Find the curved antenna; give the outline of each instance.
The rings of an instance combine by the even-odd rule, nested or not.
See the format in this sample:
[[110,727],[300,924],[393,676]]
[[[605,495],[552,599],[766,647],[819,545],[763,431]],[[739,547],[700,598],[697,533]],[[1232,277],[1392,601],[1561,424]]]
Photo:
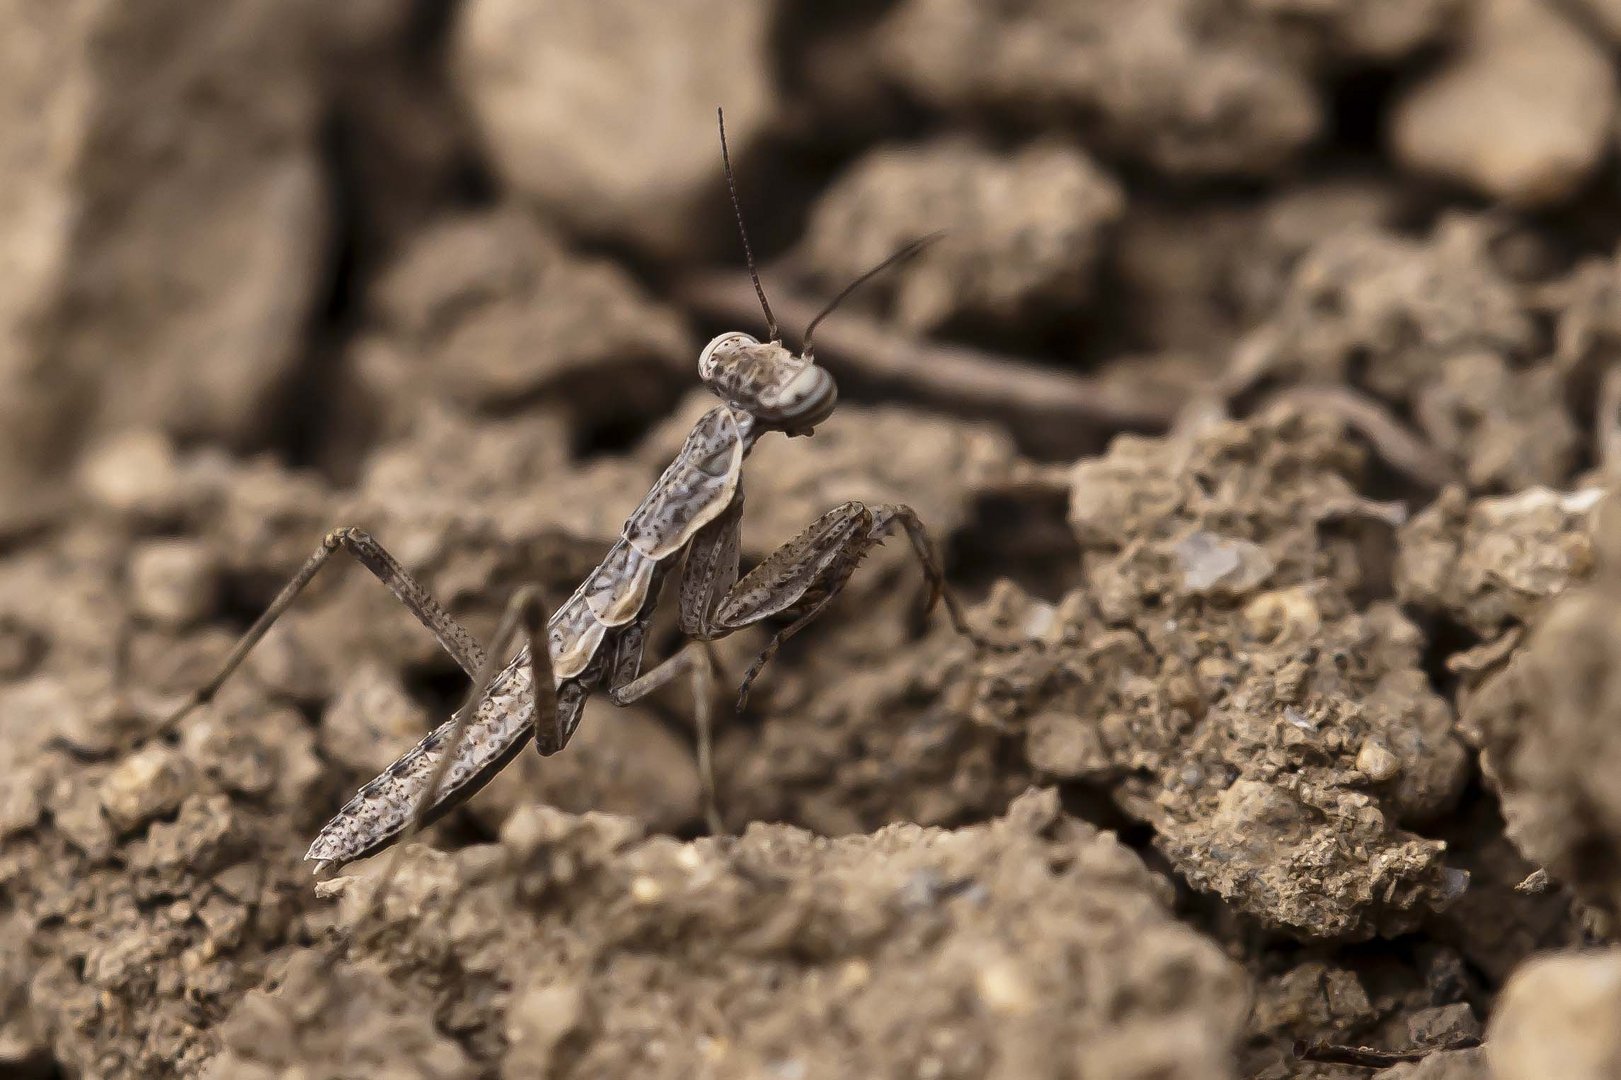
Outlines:
[[940,230],[907,244],[859,276],[841,291],[810,321],[803,335],[802,355],[810,357],[812,353],[812,338],[816,326],[856,290],[879,273],[914,256],[947,234]]
[[768,302],[756,268],[752,251],[745,228],[728,151],[725,131],[723,110],[718,107],[717,112],[725,176],[750,275],[766,319],[770,341],[775,342],[780,340],[777,323]]

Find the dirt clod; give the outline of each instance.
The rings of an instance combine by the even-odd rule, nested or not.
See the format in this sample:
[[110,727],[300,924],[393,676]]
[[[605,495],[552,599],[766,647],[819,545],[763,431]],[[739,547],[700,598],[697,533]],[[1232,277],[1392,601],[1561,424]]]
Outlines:
[[879,44],[891,77],[937,110],[969,110],[988,107],[1068,118],[1093,117],[1104,139],[1172,174],[1252,174],[1276,167],[1315,135],[1322,120],[1320,104],[1298,64],[1291,63],[1260,20],[1243,20],[1229,32],[1205,32],[1187,0],[1077,7],[1058,0],[1023,5],[1012,13],[984,0],[909,0],[898,6],[879,30]]
[[[898,824],[871,835],[826,840],[792,827],[756,825],[734,840],[685,844],[651,838],[625,819],[530,809],[507,821],[499,851],[469,849],[452,861],[441,856],[387,914],[395,941],[376,956],[393,971],[455,970],[489,991],[460,1021],[480,1027],[505,1014],[511,1035],[501,1067],[508,1075],[539,1062],[592,1075],[706,1070],[719,1077],[840,1072],[895,1076],[917,1062],[937,1076],[1053,1077],[1094,1072],[1121,1077],[1232,1077],[1224,1062],[1245,1010],[1245,980],[1220,952],[1166,917],[1164,885],[1113,839],[1061,813],[1054,792],[1022,796],[999,821],[952,831]],[[357,876],[346,883],[345,911],[358,912],[368,881]],[[643,996],[678,975],[685,989],[679,996]],[[1068,977],[1073,961],[1092,972],[1082,984]]]
[[1612,540],[1602,539],[1615,520],[1615,510],[1608,500],[1598,508],[1592,528],[1600,562],[1588,586],[1568,590],[1543,608],[1523,647],[1472,696],[1464,727],[1481,741],[1483,769],[1500,791],[1508,834],[1527,857],[1611,916],[1621,909],[1616,823],[1621,815],[1610,779],[1620,747],[1614,735],[1613,696],[1606,690],[1614,676],[1619,634],[1614,607],[1619,583]]
[[889,276],[879,288],[893,292],[894,320],[911,330],[928,331],[953,322],[976,321],[1015,327],[1028,320],[1072,313],[1092,299],[1097,263],[1105,252],[1111,225],[1121,216],[1123,197],[1118,185],[1077,149],[1059,144],[1029,147],[1006,159],[965,142],[948,141],[920,146],[890,148],[873,153],[833,184],[818,205],[807,228],[804,259],[820,278],[837,289],[909,242],[928,235],[938,221],[953,221],[951,232]]
[[1590,572],[1593,556],[1588,527],[1602,489],[1590,488],[1566,494],[1535,486],[1512,496],[1469,501],[1461,490],[1451,489],[1401,530],[1395,585],[1405,603],[1444,615],[1483,638],[1492,639],[1514,624],[1525,625],[1547,601]]
[[362,387],[377,399],[395,432],[420,414],[424,402],[450,403],[485,413],[507,411],[520,402],[552,401],[588,423],[624,422],[646,417],[671,404],[679,376],[689,378],[692,346],[679,320],[644,297],[617,267],[576,257],[549,231],[515,206],[447,221],[417,238],[380,277],[371,297],[379,333],[361,344],[354,358]]

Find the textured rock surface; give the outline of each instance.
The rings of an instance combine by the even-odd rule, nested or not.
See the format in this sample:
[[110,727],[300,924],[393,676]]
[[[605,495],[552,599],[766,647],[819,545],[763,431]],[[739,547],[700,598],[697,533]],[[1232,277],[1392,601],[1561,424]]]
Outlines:
[[[1158,443],[1120,439],[1106,458],[1076,467],[1069,514],[1082,546],[1092,616],[1115,631],[1084,651],[1113,678],[1079,675],[1046,710],[1100,719],[1062,722],[1063,740],[1079,740],[1070,775],[1117,779],[1116,798],[1128,811],[1155,826],[1157,844],[1188,879],[1262,920],[1306,936],[1357,935],[1401,925],[1461,894],[1468,876],[1445,867],[1440,846],[1405,831],[1446,811],[1464,783],[1463,753],[1450,734],[1450,712],[1419,671],[1419,632],[1387,604],[1358,609],[1349,598],[1369,571],[1334,529],[1367,512],[1350,487],[1357,465],[1333,425],[1283,414],[1249,429],[1219,426],[1189,438]],[[1306,863],[1329,888],[1296,890],[1282,868]]]
[[[803,1075],[1054,1077],[1093,1073],[1130,1078],[1232,1078],[1232,1050],[1247,1003],[1244,977],[1214,946],[1167,918],[1165,885],[1115,840],[1061,813],[1054,792],[1021,797],[1000,820],[952,832],[899,825],[865,836],[826,840],[783,826],[755,826],[736,839],[685,844],[646,838],[626,819],[533,809],[508,820],[499,847],[413,860],[409,889],[386,905],[387,939],[371,956],[413,984],[432,971],[460,980],[467,993],[442,998],[472,1047],[497,1046],[505,1019],[504,1069],[510,1076],[549,1068],[587,1075],[709,1072],[715,1076]],[[344,920],[360,909],[369,881],[344,881]],[[655,991],[678,977],[684,989],[678,996]]]

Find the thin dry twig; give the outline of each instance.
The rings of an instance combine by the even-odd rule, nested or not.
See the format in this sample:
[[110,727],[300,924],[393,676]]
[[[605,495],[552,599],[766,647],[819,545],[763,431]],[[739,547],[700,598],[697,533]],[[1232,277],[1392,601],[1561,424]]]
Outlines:
[[1432,1054],[1479,1047],[1483,1041],[1477,1036],[1462,1036],[1439,1044],[1402,1051],[1383,1050],[1371,1047],[1326,1043],[1314,1043],[1296,1042],[1293,1053],[1298,1059],[1328,1064],[1343,1064],[1372,1069],[1384,1069],[1399,1064],[1421,1061]]
[[1308,409],[1317,409],[1337,416],[1369,441],[1380,458],[1412,481],[1428,489],[1436,490],[1457,479],[1455,470],[1442,454],[1420,436],[1403,425],[1379,402],[1349,387],[1337,386],[1294,386],[1277,390],[1265,400],[1265,407],[1285,403]]
[[[1099,428],[1141,431],[1163,431],[1169,427],[1182,403],[1175,394],[1139,394],[1086,377],[1050,369],[1023,359],[962,346],[918,340],[890,330],[855,312],[844,312],[818,329],[817,354],[832,356],[835,374],[841,366],[873,378],[896,382],[937,403],[1042,419],[1065,418]],[[681,300],[735,326],[757,316],[758,306],[748,276],[729,273],[702,277],[678,287]],[[802,325],[814,316],[818,303],[775,285],[775,307],[786,323]]]

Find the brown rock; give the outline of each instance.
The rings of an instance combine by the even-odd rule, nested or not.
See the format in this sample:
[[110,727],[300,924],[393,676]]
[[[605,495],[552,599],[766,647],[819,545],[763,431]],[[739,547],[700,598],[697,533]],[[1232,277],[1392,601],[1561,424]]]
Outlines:
[[1396,155],[1408,168],[1453,179],[1493,198],[1526,207],[1561,202],[1581,186],[1604,157],[1611,142],[1619,92],[1609,56],[1563,17],[1557,5],[1539,0],[1484,0],[1476,5],[1457,53],[1431,77],[1411,89],[1395,108],[1392,138]]
[[142,615],[164,626],[182,628],[212,612],[217,604],[218,566],[213,554],[205,544],[194,540],[170,539],[147,541],[132,552],[129,568],[132,604]]
[[596,423],[640,420],[670,405],[676,387],[693,378],[697,354],[678,318],[645,297],[624,271],[603,261],[576,256],[522,208],[509,206],[493,211],[454,218],[422,234],[379,279],[369,300],[378,332],[362,342],[354,358],[363,387],[382,403],[386,420],[396,432],[416,419],[427,402],[483,411],[504,410],[541,400],[556,402],[569,415]]
[[715,249],[721,217],[699,213],[722,191],[715,108],[725,107],[731,153],[740,162],[760,140],[775,110],[769,64],[775,4],[698,0],[648,6],[631,0],[569,0],[539,9],[521,0],[476,0],[462,12],[456,59],[460,78],[502,176],[517,190],[539,201],[574,230],[616,238],[664,256],[688,255],[693,244]]
[[1614,1020],[1621,1011],[1621,948],[1593,952],[1553,954],[1527,961],[1504,987],[1489,1026],[1486,1049],[1494,1080],[1607,1080],[1621,1073],[1621,1028]]
[[151,746],[125,760],[107,776],[99,790],[100,799],[110,819],[120,830],[131,830],[154,818],[173,812],[190,793],[193,785],[190,762],[173,750],[162,746]]
[[96,501],[119,513],[159,520],[178,514],[182,500],[178,460],[172,440],[159,431],[148,429],[132,429],[115,433],[93,444],[82,457],[77,479],[82,489]]
[[12,442],[4,460],[39,465],[63,458],[70,438],[87,424],[157,424],[171,431],[241,443],[263,436],[270,405],[300,356],[302,334],[319,282],[327,227],[317,145],[320,112],[307,51],[309,7],[266,0],[237,0],[204,8],[172,0],[140,6],[34,3],[6,35],[9,74],[0,98],[8,173],[0,209],[0,236],[11,260],[0,310],[0,428]]
[[1059,143],[1031,145],[1008,157],[952,139],[916,146],[894,146],[873,151],[831,185],[814,209],[804,242],[805,261],[833,292],[913,240],[944,229],[944,237],[874,284],[871,290],[892,294],[895,319],[912,330],[927,331],[957,320],[987,321],[1016,328],[1031,319],[1073,315],[1091,299],[1098,263],[1124,207],[1122,189],[1079,150]]
[[989,107],[1022,115],[1091,123],[1108,143],[1173,175],[1264,174],[1272,171],[1314,136],[1321,122],[1321,107],[1297,62],[1252,21],[1206,18],[1190,0],[1158,0],[1076,5],[1065,0],[1040,0],[1011,8],[988,0],[910,0],[897,6],[877,32],[887,73],[918,98],[943,111],[969,111]]

